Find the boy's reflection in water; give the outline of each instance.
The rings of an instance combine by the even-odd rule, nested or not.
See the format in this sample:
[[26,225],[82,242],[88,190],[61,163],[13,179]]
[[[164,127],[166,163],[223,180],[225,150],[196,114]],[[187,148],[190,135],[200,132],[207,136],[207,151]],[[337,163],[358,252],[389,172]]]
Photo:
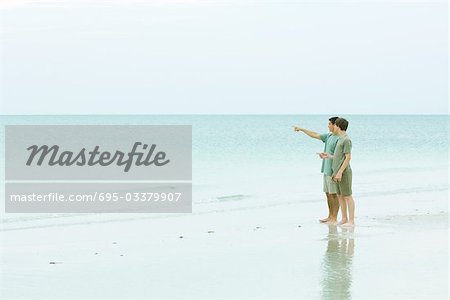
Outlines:
[[352,262],[354,251],[354,228],[342,228],[340,233],[335,225],[329,225],[329,230],[327,238],[328,242],[322,265],[323,272],[321,285],[322,287],[322,299],[351,299],[351,294],[350,290],[352,279]]

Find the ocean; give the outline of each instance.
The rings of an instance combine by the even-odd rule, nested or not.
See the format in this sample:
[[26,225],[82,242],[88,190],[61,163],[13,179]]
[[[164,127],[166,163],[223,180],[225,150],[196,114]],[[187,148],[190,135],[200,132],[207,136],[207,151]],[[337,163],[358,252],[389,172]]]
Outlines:
[[[329,116],[323,115],[79,115],[41,115],[37,116],[1,116],[1,146],[0,162],[2,181],[5,182],[4,126],[13,124],[60,125],[90,124],[95,125],[192,125],[193,135],[193,214],[217,210],[227,210],[295,203],[325,201],[322,189],[321,161],[315,153],[323,151],[324,143],[291,129],[294,124],[321,133],[326,133]],[[361,198],[379,195],[399,195],[403,197],[416,193],[444,191],[449,189],[448,171],[449,167],[449,115],[422,116],[416,115],[345,115],[349,122],[348,134],[353,144],[351,165],[353,170],[353,190],[355,201]],[[151,214],[5,214],[3,207],[1,215],[1,230],[47,226],[54,226],[87,222],[108,222],[123,219],[164,217],[165,215]],[[1,188],[1,204],[4,208],[4,184]]]

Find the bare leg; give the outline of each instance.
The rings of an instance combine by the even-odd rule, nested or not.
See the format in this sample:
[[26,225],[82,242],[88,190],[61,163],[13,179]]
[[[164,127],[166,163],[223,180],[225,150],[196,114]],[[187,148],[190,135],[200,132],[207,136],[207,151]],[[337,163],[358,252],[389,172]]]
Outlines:
[[351,195],[349,196],[345,196],[344,198],[346,203],[348,207],[349,215],[349,221],[342,225],[344,226],[354,226],[354,218],[355,206],[354,201]]
[[337,225],[341,225],[348,222],[347,211],[347,206],[345,200],[342,195],[337,195],[341,209],[341,212],[342,218],[340,222],[339,221]]
[[332,196],[328,193],[326,193],[328,207],[329,213],[327,218],[322,219],[318,220],[322,223],[325,223],[329,221],[331,217],[331,201],[330,196]]
[[329,220],[325,223],[330,224],[336,224],[337,222],[338,213],[339,209],[339,201],[337,195],[338,194],[329,194],[329,198],[330,210]]

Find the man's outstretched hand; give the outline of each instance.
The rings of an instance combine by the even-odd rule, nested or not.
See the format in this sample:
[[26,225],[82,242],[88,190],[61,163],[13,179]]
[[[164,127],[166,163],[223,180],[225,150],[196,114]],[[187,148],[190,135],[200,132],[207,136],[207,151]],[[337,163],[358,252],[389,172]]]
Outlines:
[[294,131],[299,132],[297,131],[302,131],[302,128],[296,125],[292,126]]

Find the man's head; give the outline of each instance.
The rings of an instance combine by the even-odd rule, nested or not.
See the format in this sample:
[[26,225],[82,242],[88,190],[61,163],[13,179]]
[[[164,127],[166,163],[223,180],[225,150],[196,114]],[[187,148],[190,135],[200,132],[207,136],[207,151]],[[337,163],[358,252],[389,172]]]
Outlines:
[[348,127],[349,122],[344,118],[338,118],[335,122],[335,126],[338,128],[342,131],[346,131]]
[[330,132],[334,132],[335,122],[338,118],[339,117],[331,117],[330,119],[329,117],[328,127]]

